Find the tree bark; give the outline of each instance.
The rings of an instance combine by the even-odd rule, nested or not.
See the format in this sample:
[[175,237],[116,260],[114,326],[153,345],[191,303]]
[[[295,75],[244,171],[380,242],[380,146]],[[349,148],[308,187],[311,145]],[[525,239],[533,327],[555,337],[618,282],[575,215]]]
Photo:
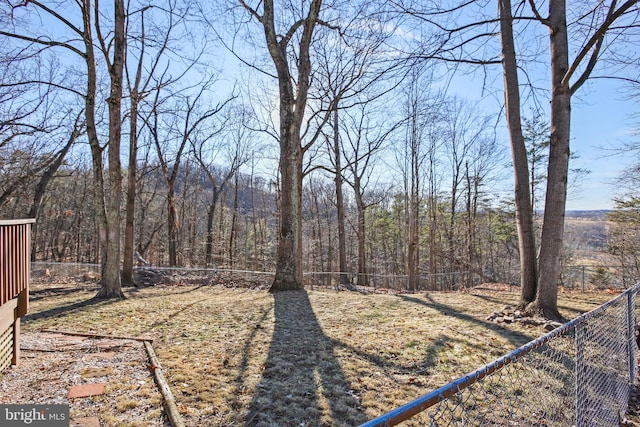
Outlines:
[[214,230],[214,220],[218,198],[218,193],[216,189],[213,189],[212,192],[213,192],[211,201],[207,209],[207,233],[205,247],[205,267],[210,268],[214,267],[213,256]]
[[419,274],[418,268],[419,260],[419,194],[420,188],[419,175],[419,163],[420,165],[419,155],[420,145],[418,131],[418,122],[417,99],[411,99],[410,112],[409,154],[410,160],[410,184],[408,201],[409,205],[408,220],[408,245],[407,256],[408,278],[408,289],[414,292],[418,290]]
[[129,154],[125,216],[125,241],[123,255],[123,262],[122,283],[126,286],[136,286],[133,275],[134,259],[134,230],[137,162],[137,142],[138,96],[137,89],[130,93],[131,106],[130,117]]
[[366,207],[364,201],[364,191],[361,187],[359,176],[354,174],[354,179],[353,186],[355,195],[355,199],[357,211],[357,229],[358,251],[358,279],[357,284],[360,286],[369,286],[369,278],[367,272],[366,252],[365,221],[365,213]]
[[[313,34],[319,16],[322,0],[311,0],[307,15],[303,20],[295,22],[283,38],[275,29],[275,13],[273,0],[264,0],[263,5],[263,13],[260,17],[256,11],[247,6],[243,0],[238,0],[262,25],[268,50],[275,67],[279,85],[279,130],[280,148],[279,167],[281,186],[280,215],[276,261],[276,273],[270,292],[302,289],[302,180],[303,176],[302,165],[303,150],[301,144],[301,128],[305,113],[310,80],[311,64],[309,52]],[[301,29],[302,33],[299,39],[299,50],[297,54],[297,76],[295,89],[287,52],[294,33]]]
[[338,106],[336,101],[333,113],[333,146],[335,162],[335,174],[334,178],[336,197],[338,237],[339,284],[346,285],[350,284],[347,273],[346,240],[345,221],[345,214],[343,189],[342,185],[343,181],[341,162],[341,155],[339,136],[339,125]]
[[[120,211],[121,171],[119,158],[120,152],[120,109],[122,90],[122,64],[124,56],[124,9],[122,0],[116,0],[114,6],[115,19],[114,52],[114,60],[109,69],[111,80],[111,91],[109,101],[109,125],[108,160],[110,169],[106,178],[102,159],[103,151],[99,141],[95,116],[97,87],[97,75],[91,12],[92,8],[91,0],[84,0],[81,7],[83,16],[83,41],[86,49],[84,57],[87,68],[87,92],[85,96],[85,110],[87,126],[87,134],[92,155],[95,186],[95,200],[97,215],[99,222],[98,232],[100,245],[101,265],[101,288],[95,297],[102,298],[122,297],[119,265],[120,261]],[[108,185],[109,191],[105,191]]]
[[[106,222],[106,245],[104,251],[101,280],[101,288],[96,297],[105,298],[124,297],[121,288],[120,263],[121,225],[122,171],[120,156],[121,136],[121,111],[124,55],[126,43],[124,29],[125,19],[124,0],[114,0],[114,23],[113,60],[109,68],[111,88],[108,100],[109,122],[108,163],[108,177],[109,195],[105,198]],[[109,53],[105,51],[105,57]]]
[[551,130],[544,218],[541,240],[539,266],[540,274],[536,299],[527,310],[543,315],[547,318],[561,320],[557,305],[557,293],[561,270],[560,260],[562,251],[570,151],[569,143],[570,135],[571,93],[568,83],[564,80],[569,68],[569,52],[566,17],[566,1],[557,0],[549,3],[550,44],[552,89],[551,98]]
[[522,128],[518,72],[513,34],[513,19],[511,9],[511,0],[499,0],[504,85],[505,107],[509,131],[514,169],[516,216],[520,257],[520,274],[521,288],[520,306],[524,307],[535,299],[537,287],[537,277],[535,239],[533,223],[533,214],[530,200],[528,162],[526,148]]

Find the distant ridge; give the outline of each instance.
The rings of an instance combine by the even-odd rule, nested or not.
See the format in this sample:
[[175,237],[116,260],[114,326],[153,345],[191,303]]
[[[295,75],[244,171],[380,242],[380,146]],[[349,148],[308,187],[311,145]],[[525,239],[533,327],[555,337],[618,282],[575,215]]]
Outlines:
[[581,219],[596,220],[606,220],[608,214],[613,210],[566,210],[566,217],[571,218]]

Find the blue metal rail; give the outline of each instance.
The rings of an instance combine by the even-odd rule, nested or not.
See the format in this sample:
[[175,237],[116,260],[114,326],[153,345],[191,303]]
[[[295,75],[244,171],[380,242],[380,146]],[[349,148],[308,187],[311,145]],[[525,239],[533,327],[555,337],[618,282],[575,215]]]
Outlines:
[[363,424],[359,427],[394,426],[435,405],[449,398],[507,365],[514,362],[545,344],[556,337],[569,331],[586,318],[595,316],[613,304],[620,298],[629,297],[633,293],[637,293],[640,282],[617,297],[591,311],[568,322],[543,336],[484,366],[456,380],[441,387],[436,390],[398,408]]

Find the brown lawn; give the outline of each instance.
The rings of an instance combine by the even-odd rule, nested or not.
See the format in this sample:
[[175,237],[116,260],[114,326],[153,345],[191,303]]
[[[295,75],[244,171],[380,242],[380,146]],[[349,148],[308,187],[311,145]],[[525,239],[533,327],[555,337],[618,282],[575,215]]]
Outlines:
[[[32,286],[30,313],[23,321],[23,331],[32,332],[47,328],[111,334],[154,337],[154,346],[185,422],[188,426],[269,425],[294,426],[353,426],[380,415],[435,389],[545,333],[542,327],[494,323],[485,319],[492,313],[518,301],[514,292],[479,290],[462,293],[373,294],[317,290],[271,294],[263,290],[214,286],[181,285],[159,286],[128,290],[126,300],[94,301],[95,286],[75,283],[38,283]],[[590,310],[613,296],[606,293],[563,293],[560,297],[561,312],[567,319]]]

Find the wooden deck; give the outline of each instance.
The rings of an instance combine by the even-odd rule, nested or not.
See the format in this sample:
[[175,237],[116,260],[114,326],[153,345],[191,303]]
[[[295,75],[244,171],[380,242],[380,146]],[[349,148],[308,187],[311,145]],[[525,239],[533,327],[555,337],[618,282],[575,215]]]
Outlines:
[[0,372],[5,370],[11,364],[17,364],[19,360],[19,348],[20,318],[28,313],[28,298],[30,274],[31,224],[36,220],[30,219],[23,220],[0,220]]

